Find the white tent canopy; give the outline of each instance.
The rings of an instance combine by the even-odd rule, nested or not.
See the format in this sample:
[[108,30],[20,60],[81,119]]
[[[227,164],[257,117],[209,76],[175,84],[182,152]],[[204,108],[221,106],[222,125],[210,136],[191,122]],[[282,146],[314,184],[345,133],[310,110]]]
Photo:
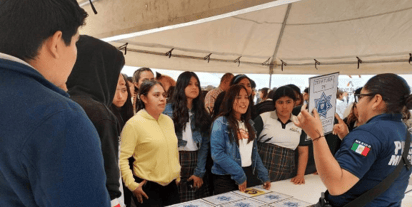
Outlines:
[[[88,27],[93,27],[94,19],[101,18],[100,14],[95,16],[89,11],[90,17],[82,33],[104,38],[114,45],[119,46],[127,43],[126,65],[179,70],[185,70],[210,72],[297,74],[323,74],[338,71],[342,74],[372,74],[388,72],[408,74],[412,72],[412,65],[408,63],[412,49],[412,1],[408,0],[389,1],[385,0],[318,0],[259,2],[252,6],[267,5],[247,12],[247,7],[237,7],[244,12],[237,14],[232,11],[217,9],[213,5],[223,1],[199,0],[194,2],[199,5],[209,4],[209,14],[202,17],[208,19],[202,23],[195,18],[189,19],[189,24],[181,24],[185,21],[175,22],[157,27],[155,23],[145,29],[145,20],[135,21],[123,15],[123,11],[116,9],[122,1],[101,0],[94,3],[99,12],[99,6],[110,5],[114,13],[134,25],[142,24],[142,30],[126,31],[122,33],[115,26],[111,32],[110,27],[117,22],[109,21],[104,30],[108,32],[93,33]],[[211,15],[223,15],[228,12],[233,12],[227,17],[210,21]],[[132,37],[118,36],[130,32]],[[149,2],[159,2],[159,4],[168,4],[164,1],[146,1]],[[244,1],[234,1],[240,5]],[[135,11],[144,16],[141,11]],[[162,17],[167,14],[157,14]],[[175,23],[175,28],[169,29]]]

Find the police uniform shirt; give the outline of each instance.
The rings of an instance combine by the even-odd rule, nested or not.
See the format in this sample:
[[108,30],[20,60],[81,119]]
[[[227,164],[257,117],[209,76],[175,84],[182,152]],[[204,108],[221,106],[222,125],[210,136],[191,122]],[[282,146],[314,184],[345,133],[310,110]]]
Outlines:
[[[401,114],[383,114],[374,117],[365,124],[355,129],[344,138],[340,147],[335,156],[341,168],[348,171],[360,179],[352,188],[345,193],[339,196],[334,196],[328,195],[327,198],[333,206],[342,206],[378,184],[391,173],[393,172],[401,158],[403,145],[406,138],[406,127],[401,121]],[[399,206],[408,184],[408,180],[412,170],[407,171],[406,168],[403,168],[400,175],[386,192],[385,192],[365,206]],[[411,159],[409,154],[408,159]]]

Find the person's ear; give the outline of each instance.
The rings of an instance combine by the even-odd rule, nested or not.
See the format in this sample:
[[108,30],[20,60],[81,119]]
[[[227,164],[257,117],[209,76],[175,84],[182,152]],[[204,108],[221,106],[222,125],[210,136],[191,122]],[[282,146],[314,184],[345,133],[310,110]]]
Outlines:
[[374,110],[379,109],[377,110],[382,110],[384,109],[386,105],[384,101],[383,102],[383,98],[380,94],[376,94],[373,98],[373,102],[372,109]]
[[51,56],[56,59],[60,58],[60,53],[62,49],[61,47],[64,45],[65,45],[62,37],[62,32],[60,31],[58,31],[53,34],[53,35],[46,39],[45,43],[46,49]]
[[140,98],[142,100],[144,104],[148,104],[148,99],[145,95],[141,95]]

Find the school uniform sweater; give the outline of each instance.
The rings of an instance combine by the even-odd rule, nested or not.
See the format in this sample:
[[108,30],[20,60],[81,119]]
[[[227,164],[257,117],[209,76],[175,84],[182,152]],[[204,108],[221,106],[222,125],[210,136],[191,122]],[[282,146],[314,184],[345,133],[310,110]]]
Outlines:
[[[176,179],[180,180],[180,171],[181,167],[179,161],[179,156],[177,140],[172,119],[166,115],[162,114],[159,116],[158,120],[154,119],[146,110],[141,110],[127,122],[121,134],[121,142],[120,165],[122,177],[125,184],[132,192],[140,185],[133,179],[133,174],[142,179],[158,183],[163,186],[165,186]],[[133,156],[135,160],[133,164],[133,173],[129,168],[128,158]]]
[[101,144],[97,133],[86,114],[80,106],[68,98],[68,94],[47,80],[37,71],[26,63],[19,59],[0,52],[0,168],[0,206],[52,207],[93,206],[106,207],[110,206],[109,196],[105,186],[106,177],[104,172],[103,157],[100,148]]

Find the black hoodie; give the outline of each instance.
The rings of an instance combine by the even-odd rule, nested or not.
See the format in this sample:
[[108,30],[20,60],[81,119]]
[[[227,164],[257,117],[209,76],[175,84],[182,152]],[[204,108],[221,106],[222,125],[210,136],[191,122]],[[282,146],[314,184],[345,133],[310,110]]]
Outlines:
[[119,183],[120,173],[118,165],[118,154],[119,140],[118,136],[119,132],[117,120],[113,113],[109,109],[115,93],[120,72],[125,63],[123,54],[113,46],[105,42],[89,36],[82,35],[77,43],[78,54],[77,59],[72,72],[69,77],[67,83],[68,92],[72,100],[81,105],[94,125],[100,137],[102,150],[104,161],[104,165],[107,178],[106,186],[112,200],[121,196],[119,189]]

